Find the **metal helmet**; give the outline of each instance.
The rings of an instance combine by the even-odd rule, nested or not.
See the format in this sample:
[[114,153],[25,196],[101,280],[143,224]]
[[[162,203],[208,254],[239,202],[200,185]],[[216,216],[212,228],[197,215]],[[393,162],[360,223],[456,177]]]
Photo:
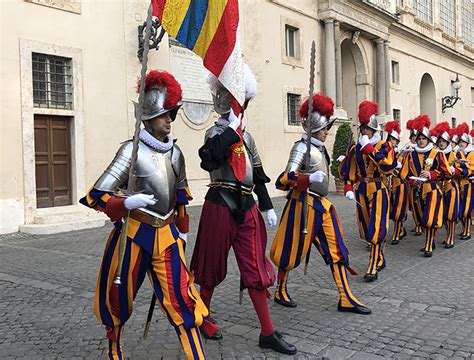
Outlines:
[[[314,133],[324,128],[330,129],[336,119],[330,119],[334,112],[334,103],[331,98],[320,93],[318,93],[313,95],[313,102],[311,116],[310,115],[311,132]],[[308,120],[309,104],[309,97],[300,106],[299,114],[301,118],[301,123],[303,128],[307,133],[309,124]]]
[[451,129],[448,122],[444,121],[444,122],[439,123],[431,130],[431,134],[436,136],[437,137],[437,141],[441,139],[449,143],[451,143],[451,138],[450,133]]
[[429,141],[432,141],[431,137],[431,133],[429,128],[431,124],[431,121],[427,115],[419,115],[419,116],[413,119],[414,129],[418,130],[417,137],[421,135],[425,136]]
[[377,120],[376,115],[378,111],[378,104],[375,102],[367,101],[367,100],[360,103],[359,108],[358,115],[360,126],[366,126],[370,128],[375,131],[380,131],[381,129],[380,125],[379,125]]
[[388,134],[388,136],[393,138],[398,141],[400,141],[400,131],[401,133],[400,125],[398,121],[390,121],[385,124],[385,130]]
[[172,120],[175,120],[177,112],[181,106],[182,94],[181,86],[171,74],[165,71],[152,70],[147,75],[145,82],[145,91],[141,117],[142,121],[150,120],[154,118],[169,112]]

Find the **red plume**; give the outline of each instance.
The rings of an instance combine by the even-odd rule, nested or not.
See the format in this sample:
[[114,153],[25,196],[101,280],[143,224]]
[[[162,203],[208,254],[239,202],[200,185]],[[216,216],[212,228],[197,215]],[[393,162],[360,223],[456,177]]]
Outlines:
[[385,130],[389,135],[392,131],[396,131],[399,135],[401,132],[400,125],[398,121],[389,121],[391,122],[387,122],[385,126]]
[[451,133],[450,132],[451,129],[449,123],[445,121],[438,124],[430,131],[431,135],[435,136],[439,136],[445,132]]
[[413,119],[409,120],[408,119],[406,126],[407,129],[411,131],[414,130],[414,123]]
[[459,136],[460,138],[464,133],[468,134],[469,132],[469,126],[465,123],[461,123],[463,124],[458,125],[455,130],[455,134]]
[[424,127],[429,128],[431,123],[431,122],[428,116],[426,115],[419,115],[413,119],[413,128],[421,132],[422,131]]
[[449,131],[449,135],[452,140],[453,138],[456,134],[456,128],[451,128]]
[[[327,120],[333,115],[334,111],[334,104],[333,100],[329,97],[321,93],[313,94],[313,107],[312,112],[319,112],[321,116],[326,116]],[[305,100],[300,107],[299,114],[301,118],[307,118],[309,109],[309,97],[305,99]]]
[[[182,99],[182,90],[180,85],[173,75],[165,71],[151,70],[147,75],[145,81],[145,92],[149,91],[151,88],[156,87],[162,88],[163,86],[166,90],[166,96],[164,104],[164,109],[170,109],[176,107]],[[137,85],[137,93],[139,92],[140,86],[140,80],[138,80]]]
[[366,125],[369,123],[370,119],[371,116],[376,114],[378,111],[378,104],[375,102],[373,102],[366,100],[362,102],[361,102],[359,106],[358,116],[359,120],[360,123]]
[[470,132],[471,137],[474,137],[474,130],[473,128]]

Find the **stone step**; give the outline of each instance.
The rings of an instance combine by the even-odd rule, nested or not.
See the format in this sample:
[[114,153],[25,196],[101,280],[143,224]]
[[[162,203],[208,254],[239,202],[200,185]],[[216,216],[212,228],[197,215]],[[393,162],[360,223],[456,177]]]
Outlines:
[[81,210],[59,212],[51,212],[35,215],[33,223],[36,224],[52,224],[61,223],[74,222],[78,220],[89,220],[106,219],[105,215],[101,214],[89,209]]
[[20,232],[38,235],[42,235],[53,234],[72,231],[80,230],[104,226],[106,219],[94,217],[96,218],[84,219],[77,219],[74,221],[63,221],[55,223],[47,223],[37,224],[39,223],[32,224],[20,225],[19,230]]

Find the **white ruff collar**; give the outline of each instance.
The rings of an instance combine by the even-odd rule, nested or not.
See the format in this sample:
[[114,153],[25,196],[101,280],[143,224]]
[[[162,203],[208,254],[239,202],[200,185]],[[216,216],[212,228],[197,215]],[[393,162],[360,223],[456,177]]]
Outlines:
[[170,133],[167,136],[167,142],[162,142],[157,139],[144,129],[141,129],[139,135],[139,139],[146,144],[156,150],[160,152],[165,152],[169,150],[173,147],[173,140]]
[[444,150],[442,150],[444,154],[447,154],[451,152],[452,151],[452,147],[450,143]]
[[[313,137],[311,137],[311,143],[316,146],[319,147],[325,147],[324,142],[321,141]],[[305,143],[307,140],[307,134],[303,134],[302,139]]]
[[381,139],[381,136],[377,131],[369,140],[372,146],[376,145]]
[[230,124],[228,123],[230,123],[228,119],[223,118],[219,118],[218,121],[215,122],[216,125],[226,127]]
[[433,145],[432,143],[428,143],[428,145],[423,148],[419,148],[417,144],[414,148],[416,152],[421,153],[425,153],[431,151],[433,149]]
[[474,147],[470,144],[468,144],[465,148],[461,149],[463,151],[464,155],[466,155],[474,150]]

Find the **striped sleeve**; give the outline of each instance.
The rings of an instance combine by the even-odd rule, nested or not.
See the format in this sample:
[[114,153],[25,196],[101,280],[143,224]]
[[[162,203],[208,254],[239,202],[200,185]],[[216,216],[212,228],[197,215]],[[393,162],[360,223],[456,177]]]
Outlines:
[[292,171],[290,172],[284,172],[280,174],[276,181],[275,185],[277,189],[285,191],[294,190],[301,192],[303,192],[307,190],[309,186],[309,175],[298,173]]
[[371,159],[377,162],[379,168],[382,172],[386,173],[396,168],[397,161],[393,147],[389,142],[384,142],[378,151],[376,149],[372,152],[367,154]]
[[344,192],[351,191],[353,190],[353,186],[356,180],[357,174],[357,165],[355,153],[355,145],[352,145],[348,151],[344,159],[340,165],[339,170],[339,177],[343,180],[345,184],[344,188]]
[[188,186],[186,188],[178,189],[176,192],[176,217],[175,224],[178,229],[181,233],[189,233],[189,215],[187,214],[186,207],[192,199],[192,195]]

